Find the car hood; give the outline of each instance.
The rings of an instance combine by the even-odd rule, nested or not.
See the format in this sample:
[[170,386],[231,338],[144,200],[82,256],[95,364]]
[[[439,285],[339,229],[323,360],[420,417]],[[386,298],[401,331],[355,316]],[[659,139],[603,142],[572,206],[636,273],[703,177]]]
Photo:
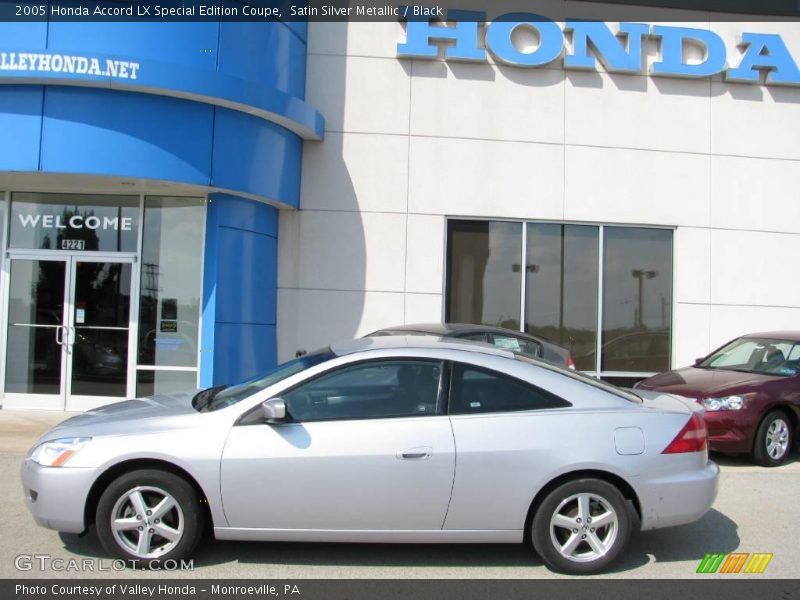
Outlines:
[[637,389],[656,390],[695,398],[709,396],[734,390],[738,392],[746,391],[743,388],[752,388],[765,382],[775,380],[774,376],[718,369],[704,369],[693,367],[687,367],[652,376],[638,384]]
[[37,444],[46,440],[71,437],[91,437],[103,435],[113,435],[154,432],[177,427],[186,426],[186,420],[195,418],[200,414],[192,406],[192,400],[198,390],[181,392],[134,399],[103,406],[72,417],[57,425],[42,436]]

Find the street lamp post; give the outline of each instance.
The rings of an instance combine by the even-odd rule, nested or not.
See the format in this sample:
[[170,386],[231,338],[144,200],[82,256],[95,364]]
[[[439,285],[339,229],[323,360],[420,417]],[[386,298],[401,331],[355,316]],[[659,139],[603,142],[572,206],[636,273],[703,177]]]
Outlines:
[[638,280],[638,312],[636,320],[636,325],[639,329],[643,329],[643,279],[653,279],[658,275],[658,271],[656,270],[632,269],[632,276]]

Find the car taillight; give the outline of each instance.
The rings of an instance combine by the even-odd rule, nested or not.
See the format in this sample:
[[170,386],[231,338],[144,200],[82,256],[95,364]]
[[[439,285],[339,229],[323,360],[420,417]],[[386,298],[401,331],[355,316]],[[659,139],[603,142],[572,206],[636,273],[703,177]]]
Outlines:
[[571,353],[568,353],[566,361],[566,367],[569,369],[575,370],[575,364],[571,355]]
[[705,450],[707,446],[707,431],[703,418],[696,413],[693,413],[690,419],[673,440],[662,452],[662,454],[696,452]]

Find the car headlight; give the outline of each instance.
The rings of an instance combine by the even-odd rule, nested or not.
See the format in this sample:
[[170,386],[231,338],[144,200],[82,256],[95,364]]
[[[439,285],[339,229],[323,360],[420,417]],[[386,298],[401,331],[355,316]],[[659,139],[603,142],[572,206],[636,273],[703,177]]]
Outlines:
[[30,459],[40,465],[50,467],[61,467],[66,463],[82,448],[92,439],[84,436],[77,438],[66,438],[44,442],[33,449],[30,455]]
[[740,410],[746,406],[750,398],[756,394],[745,394],[743,395],[735,395],[713,398],[707,398],[703,400],[703,405],[707,411],[712,412],[726,410]]

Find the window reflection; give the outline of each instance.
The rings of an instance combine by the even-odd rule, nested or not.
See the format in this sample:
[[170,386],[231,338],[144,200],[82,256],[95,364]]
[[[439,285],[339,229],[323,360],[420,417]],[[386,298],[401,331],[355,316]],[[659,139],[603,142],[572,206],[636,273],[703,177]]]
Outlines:
[[165,394],[182,391],[191,390],[197,387],[197,375],[196,371],[169,371],[137,370],[137,378],[136,397],[144,397],[159,394]]
[[525,282],[526,288],[525,332],[546,337],[569,350],[578,370],[594,370],[597,326],[598,246],[598,227],[588,226],[529,223],[527,227],[527,237]]
[[[578,369],[596,373],[598,365],[596,353],[598,332],[602,326],[602,349],[599,368],[603,372],[656,372],[668,369],[670,363],[672,284],[672,231],[663,229],[542,223],[526,223],[525,268],[520,267],[523,223],[453,220],[448,222],[446,317],[447,321],[488,324],[518,330],[520,320],[520,285],[525,284],[525,331],[551,340],[569,350]],[[603,241],[603,265],[599,268],[599,242],[602,233]],[[598,299],[602,293],[603,315],[598,323]]]
[[636,228],[606,227],[604,234],[603,337],[601,364],[602,371],[635,371],[654,372],[667,370],[669,366],[672,289],[672,232],[668,230]]
[[521,277],[520,268],[522,245],[522,224],[508,222],[450,221],[448,225],[448,246],[447,321],[484,324],[519,330]]
[[197,360],[201,283],[201,265],[204,223],[204,202],[200,198],[146,197],[145,202],[143,241],[141,266],[138,364],[160,366],[196,366]]

